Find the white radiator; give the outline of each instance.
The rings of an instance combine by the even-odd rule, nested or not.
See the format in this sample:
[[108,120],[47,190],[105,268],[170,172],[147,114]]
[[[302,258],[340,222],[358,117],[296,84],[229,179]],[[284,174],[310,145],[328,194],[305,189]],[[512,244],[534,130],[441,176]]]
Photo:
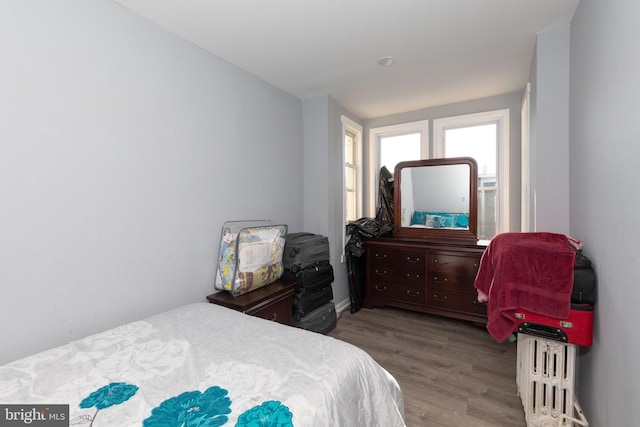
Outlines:
[[574,393],[575,379],[576,345],[518,333],[517,345],[517,367],[516,380],[518,393],[522,400],[526,419],[527,427],[561,427],[588,426],[588,423],[579,405]]

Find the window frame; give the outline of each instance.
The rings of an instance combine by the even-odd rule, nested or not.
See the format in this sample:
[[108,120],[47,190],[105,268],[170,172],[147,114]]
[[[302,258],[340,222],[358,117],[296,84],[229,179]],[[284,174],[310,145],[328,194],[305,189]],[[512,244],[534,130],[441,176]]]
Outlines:
[[534,203],[535,201],[532,190],[533,186],[533,178],[531,164],[532,164],[531,139],[531,83],[527,82],[521,108],[521,232],[530,232],[535,231],[535,214]]
[[502,109],[490,111],[442,118],[433,120],[433,129],[434,135],[433,146],[434,158],[443,157],[444,153],[444,131],[450,129],[476,126],[493,123],[497,123],[497,177],[498,191],[496,215],[496,233],[510,231],[510,218],[509,197],[510,187],[509,183],[510,139],[509,127],[510,121],[510,109]]
[[346,185],[347,179],[346,175],[347,161],[345,157],[345,148],[347,132],[354,135],[353,141],[355,153],[354,152],[355,166],[356,172],[356,182],[355,186],[357,219],[362,217],[364,212],[363,163],[364,158],[363,151],[363,127],[359,124],[343,115],[341,117],[342,128],[341,133],[342,137],[341,142],[342,188],[342,207],[341,211],[342,221],[342,250],[341,261],[344,263],[346,259],[345,247],[347,242],[346,229],[347,220],[346,215],[346,202],[347,194]]
[[366,215],[371,217],[375,216],[378,193],[378,179],[380,159],[380,138],[389,137],[418,133],[420,134],[421,159],[429,159],[430,152],[429,145],[430,138],[429,131],[429,119],[373,128],[369,129],[369,133],[368,146],[369,150],[368,167],[368,187],[366,190],[368,198],[368,202],[366,205]]

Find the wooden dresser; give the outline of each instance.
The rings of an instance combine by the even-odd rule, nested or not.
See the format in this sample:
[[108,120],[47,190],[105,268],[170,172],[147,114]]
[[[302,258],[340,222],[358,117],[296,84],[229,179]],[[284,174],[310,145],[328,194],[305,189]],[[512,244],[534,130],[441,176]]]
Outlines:
[[228,292],[223,291],[207,296],[207,300],[211,303],[223,306],[247,314],[291,326],[293,322],[292,317],[293,295],[295,291],[295,282],[285,282],[278,280],[278,281],[240,296],[234,297]]
[[477,244],[463,243],[437,243],[389,238],[374,238],[366,241],[366,287],[364,307],[390,306],[481,323],[487,323],[486,304],[478,303],[474,282],[481,258],[486,246]]

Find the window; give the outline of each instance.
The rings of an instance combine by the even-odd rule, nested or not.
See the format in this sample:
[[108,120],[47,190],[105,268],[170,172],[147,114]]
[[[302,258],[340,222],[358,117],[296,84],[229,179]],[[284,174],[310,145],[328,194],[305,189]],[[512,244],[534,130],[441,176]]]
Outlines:
[[344,204],[345,210],[344,214],[346,222],[355,220],[359,218],[358,212],[359,206],[357,198],[358,194],[358,166],[357,153],[356,134],[349,130],[345,130],[344,137],[344,142],[345,150],[344,154],[345,160],[344,187],[345,199]]
[[368,216],[374,216],[376,211],[378,183],[380,170],[384,165],[392,174],[397,163],[403,161],[425,159],[429,158],[429,133],[428,120],[369,129],[369,144],[370,152],[369,163],[370,167],[369,178],[370,187],[368,192]]
[[485,240],[492,239],[497,233],[509,230],[508,181],[508,167],[509,151],[508,130],[509,109],[434,120],[434,157],[473,157],[478,164],[478,238]]
[[384,165],[393,174],[396,165],[400,162],[410,160],[421,160],[421,137],[420,133],[411,133],[409,134],[394,136],[381,136],[379,141],[380,151],[379,161],[377,169],[379,171]]
[[343,228],[342,232],[343,238],[343,250],[342,261],[345,261],[344,248],[346,245],[346,231],[345,227],[348,222],[356,220],[363,216],[362,151],[362,135],[363,131],[360,125],[344,116],[342,116],[343,160],[344,169],[343,178]]

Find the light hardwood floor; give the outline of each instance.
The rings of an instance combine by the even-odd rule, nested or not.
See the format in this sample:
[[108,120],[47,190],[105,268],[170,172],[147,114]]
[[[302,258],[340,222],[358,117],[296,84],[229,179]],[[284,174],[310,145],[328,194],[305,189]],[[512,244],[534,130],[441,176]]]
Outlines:
[[522,427],[526,426],[521,400],[516,394],[516,343],[497,343],[484,329],[471,323],[391,308],[363,309],[353,315],[347,310],[338,321],[337,327],[328,335],[352,344],[366,351],[398,380],[405,396],[405,419],[408,427],[500,427],[505,426]]

